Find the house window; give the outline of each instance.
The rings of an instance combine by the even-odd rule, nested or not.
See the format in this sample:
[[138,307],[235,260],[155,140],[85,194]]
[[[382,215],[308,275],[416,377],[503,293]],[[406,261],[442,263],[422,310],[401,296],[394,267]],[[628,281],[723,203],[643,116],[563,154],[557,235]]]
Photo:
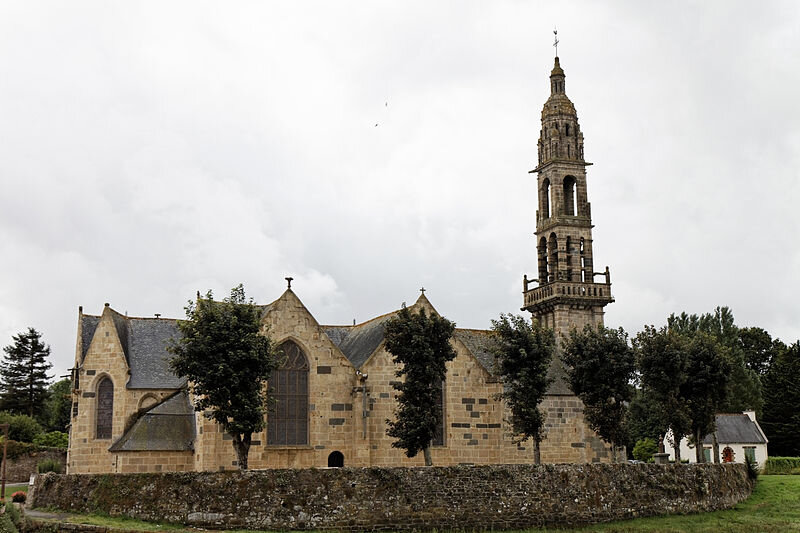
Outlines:
[[750,459],[748,460],[753,463],[757,462],[756,461],[755,454],[755,447],[751,446],[746,446],[748,447],[744,447],[744,452],[746,460]]
[[711,449],[709,448],[704,448],[703,451],[704,460],[707,464],[711,462]]
[[96,439],[110,439],[112,434],[113,418],[113,395],[114,389],[113,382],[107,376],[100,381],[97,391]]
[[267,434],[267,444],[272,445],[308,445],[308,384],[309,366],[307,358],[300,347],[292,341],[285,341],[280,348],[283,358],[282,365],[271,374],[268,384],[268,393],[275,403],[268,415]]

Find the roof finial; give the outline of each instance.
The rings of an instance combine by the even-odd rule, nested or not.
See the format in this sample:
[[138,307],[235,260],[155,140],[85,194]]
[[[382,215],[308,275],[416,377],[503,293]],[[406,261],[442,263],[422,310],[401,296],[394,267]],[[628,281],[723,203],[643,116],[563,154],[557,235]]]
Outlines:
[[555,49],[555,57],[558,58],[558,54],[557,47],[559,43],[559,41],[557,35],[557,28],[554,27],[553,34],[554,32],[554,43],[553,45]]
[[420,290],[422,295],[424,296],[424,294],[426,290],[424,287],[421,287]]
[[291,283],[294,278],[292,277],[286,277],[285,279],[287,282],[287,289],[291,289]]

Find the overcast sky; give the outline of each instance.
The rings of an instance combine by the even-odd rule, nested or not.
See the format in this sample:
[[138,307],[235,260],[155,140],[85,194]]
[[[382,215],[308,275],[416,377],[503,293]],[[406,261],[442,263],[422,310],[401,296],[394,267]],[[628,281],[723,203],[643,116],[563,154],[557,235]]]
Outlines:
[[535,167],[541,108],[548,96],[554,26],[558,27],[567,94],[575,104],[585,141],[597,271],[609,264],[616,302],[607,307],[606,325],[637,332],[645,324],[663,324],[671,312],[703,313],[721,304],[731,307],[739,325],[757,325],[788,342],[800,338],[800,250],[798,246],[800,186],[800,2],[595,2],[38,2],[5,0],[0,11],[0,346],[30,325],[41,331],[53,350],[54,373],[63,374],[74,360],[77,310],[99,315],[105,302],[131,316],[183,317],[183,306],[198,290],[224,297],[239,282],[261,304],[277,299],[293,275],[293,289],[321,324],[361,322],[415,300],[422,285],[436,308],[460,327],[487,328],[500,312],[520,312],[523,273],[535,278]]

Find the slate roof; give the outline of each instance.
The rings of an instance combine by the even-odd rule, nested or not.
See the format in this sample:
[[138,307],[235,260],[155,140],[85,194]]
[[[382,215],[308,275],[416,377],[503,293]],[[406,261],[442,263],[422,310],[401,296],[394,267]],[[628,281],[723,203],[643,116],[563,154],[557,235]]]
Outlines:
[[131,375],[126,388],[133,389],[145,388],[174,389],[182,387],[187,381],[175,375],[169,368],[169,361],[172,355],[167,352],[166,348],[173,338],[178,339],[180,335],[176,320],[168,319],[144,318],[128,318],[127,323],[128,357]]
[[395,311],[355,326],[322,326],[323,330],[340,349],[355,368],[360,368],[375,351],[384,339],[384,331],[386,322],[396,315],[397,311]]
[[454,337],[463,343],[467,348],[478,360],[484,368],[492,375],[497,375],[496,360],[495,356],[492,350],[496,344],[491,336],[491,332],[487,330],[461,329],[456,329],[454,333]]
[[[756,423],[751,420],[746,414],[716,414],[717,438],[720,445],[725,444],[766,444],[766,438]],[[710,433],[704,440],[704,444],[712,445],[712,437]]]
[[83,360],[90,346],[93,337],[100,320],[100,316],[81,315],[81,338],[82,348],[81,361]]
[[186,390],[182,389],[143,413],[118,441],[113,444],[109,450],[113,452],[128,451],[192,451],[196,435],[195,414]]
[[[169,361],[172,356],[165,349],[173,338],[178,338],[180,334],[177,328],[177,321],[173,319],[149,318],[129,318],[112,310],[112,318],[120,340],[131,373],[127,389],[178,389],[186,383],[185,379],[177,377],[169,368]],[[101,317],[89,315],[82,315],[82,359],[86,355]]]

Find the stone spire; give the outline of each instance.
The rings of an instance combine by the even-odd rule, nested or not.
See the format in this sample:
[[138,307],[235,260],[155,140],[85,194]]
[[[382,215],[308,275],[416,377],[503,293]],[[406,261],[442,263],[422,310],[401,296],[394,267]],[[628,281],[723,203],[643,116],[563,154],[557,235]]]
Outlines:
[[[536,279],[524,278],[524,304],[523,308],[559,334],[566,334],[571,326],[581,328],[586,324],[603,324],[603,307],[612,301],[609,271],[594,273],[592,238],[591,206],[588,200],[586,176],[586,167],[592,164],[584,161],[583,138],[575,107],[565,93],[565,74],[556,55],[555,63],[550,75],[551,94],[542,108],[540,137],[538,144],[538,166],[530,172],[537,174],[537,195],[536,228],[538,263]],[[595,283],[595,276],[602,276],[602,281]],[[538,282],[538,286],[532,288],[531,282]]]

